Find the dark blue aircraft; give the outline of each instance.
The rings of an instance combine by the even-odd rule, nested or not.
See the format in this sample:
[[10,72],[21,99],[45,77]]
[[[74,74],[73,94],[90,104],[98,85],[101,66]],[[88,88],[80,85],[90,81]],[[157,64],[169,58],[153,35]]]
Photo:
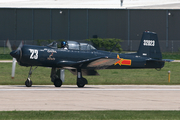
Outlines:
[[19,65],[23,66],[30,67],[29,75],[25,83],[27,87],[32,87],[32,82],[30,79],[32,72],[32,66],[37,66],[50,67],[52,68],[50,77],[52,82],[54,83],[55,87],[60,87],[64,79],[64,69],[67,69],[74,74],[77,75],[77,87],[84,87],[84,85],[88,83],[86,79],[82,75],[99,75],[96,70],[103,69],[139,69],[150,68],[161,69],[164,65],[165,60],[162,60],[162,57],[157,36],[157,34],[153,32],[145,31],[142,36],[139,48],[137,53],[130,53],[120,54],[111,52],[103,51],[95,49],[92,45],[85,43],[80,43],[73,41],[67,41],[63,48],[57,48],[57,44],[55,41],[47,46],[24,45],[20,45],[17,50],[11,52],[10,55],[16,59]]

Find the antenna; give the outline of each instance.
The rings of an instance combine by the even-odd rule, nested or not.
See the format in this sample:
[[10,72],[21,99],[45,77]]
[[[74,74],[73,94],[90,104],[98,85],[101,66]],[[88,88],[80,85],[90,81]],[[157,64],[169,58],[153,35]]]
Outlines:
[[119,42],[117,42],[110,51],[111,52],[114,50],[118,43]]

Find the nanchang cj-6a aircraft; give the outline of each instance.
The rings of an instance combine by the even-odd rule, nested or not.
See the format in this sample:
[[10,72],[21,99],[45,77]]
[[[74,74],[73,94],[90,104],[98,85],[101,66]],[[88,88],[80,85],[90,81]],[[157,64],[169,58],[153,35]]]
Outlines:
[[[121,54],[110,52],[98,50],[91,45],[87,43],[80,43],[73,41],[67,41],[66,49],[61,48],[57,48],[57,44],[55,41],[47,46],[24,45],[20,44],[17,50],[11,52],[10,55],[17,60],[18,64],[22,66],[30,67],[29,75],[25,83],[27,87],[32,87],[32,82],[30,79],[32,72],[32,66],[36,66],[51,67],[51,81],[54,83],[55,87],[60,87],[64,81],[64,69],[67,69],[74,74],[77,75],[77,87],[83,87],[89,82],[82,75],[99,75],[96,70],[101,69],[131,69],[150,68],[161,69],[164,65],[165,60],[162,60],[162,57],[157,36],[157,34],[153,32],[145,31],[142,36],[139,48],[137,53],[129,53]],[[15,66],[12,71],[14,72]]]

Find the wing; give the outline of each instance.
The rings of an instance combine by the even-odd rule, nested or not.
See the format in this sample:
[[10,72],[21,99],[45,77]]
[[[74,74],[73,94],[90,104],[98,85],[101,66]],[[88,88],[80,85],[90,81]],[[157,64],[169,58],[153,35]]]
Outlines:
[[112,65],[120,59],[114,58],[109,58],[106,56],[102,56],[104,57],[100,57],[89,59],[78,61],[59,61],[57,65],[58,66],[62,66],[62,67],[67,69],[70,68],[76,68],[81,67],[83,69],[104,69]]
[[[97,58],[93,60],[89,60],[78,62],[81,63],[82,67],[81,65],[82,69],[82,73],[83,77],[85,75],[96,75],[96,76],[100,74],[94,69],[105,69],[105,68],[110,66],[116,62],[117,62],[117,59],[107,58],[101,58],[97,59]],[[72,74],[77,75],[77,70],[75,69],[69,69],[69,70]]]

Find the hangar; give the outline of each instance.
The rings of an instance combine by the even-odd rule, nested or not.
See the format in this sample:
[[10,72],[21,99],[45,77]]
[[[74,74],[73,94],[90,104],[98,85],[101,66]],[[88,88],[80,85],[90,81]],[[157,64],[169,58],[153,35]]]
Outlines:
[[180,37],[179,35],[180,31],[179,26],[180,28],[180,9],[180,0],[170,0],[172,1],[164,0],[124,0],[122,4],[120,0],[69,0],[67,1],[59,0],[2,0],[0,2],[0,13],[1,17],[0,22],[0,40],[3,46],[3,40],[7,40],[7,39],[16,41],[20,40],[31,41],[41,39],[47,40],[50,39],[55,40],[59,39],[70,40],[83,40],[95,36],[103,38],[118,38],[124,40],[121,44],[124,51],[125,50],[136,51],[140,41],[142,33],[144,30],[155,31],[158,35],[160,44],[162,52],[174,52],[179,50],[180,46]]

